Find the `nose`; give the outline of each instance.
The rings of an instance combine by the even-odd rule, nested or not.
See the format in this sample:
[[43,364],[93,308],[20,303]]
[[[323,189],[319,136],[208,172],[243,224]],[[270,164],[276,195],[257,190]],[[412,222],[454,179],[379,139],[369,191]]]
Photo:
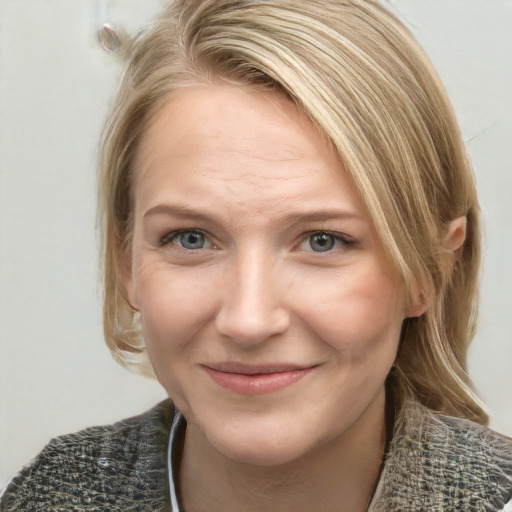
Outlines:
[[275,264],[268,259],[253,254],[248,257],[240,258],[227,272],[224,289],[222,294],[223,300],[215,320],[216,329],[221,335],[229,338],[238,344],[249,347],[258,344],[275,335],[284,333],[288,329],[290,322],[290,314],[286,307],[284,299],[286,290]]

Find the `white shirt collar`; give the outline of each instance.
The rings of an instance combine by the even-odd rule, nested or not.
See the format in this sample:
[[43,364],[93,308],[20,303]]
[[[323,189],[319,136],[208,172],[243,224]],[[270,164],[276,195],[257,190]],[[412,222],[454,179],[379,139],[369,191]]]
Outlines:
[[173,456],[176,452],[176,441],[178,429],[179,426],[184,424],[185,420],[182,414],[176,408],[171,426],[168,447],[167,456],[169,487],[171,507],[172,512],[181,512],[177,498],[176,487],[177,482],[175,482],[173,468]]

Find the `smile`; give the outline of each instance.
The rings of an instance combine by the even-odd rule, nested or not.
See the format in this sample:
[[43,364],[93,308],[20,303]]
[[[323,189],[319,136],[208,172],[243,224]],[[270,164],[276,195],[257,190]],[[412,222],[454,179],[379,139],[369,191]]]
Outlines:
[[249,366],[236,363],[224,363],[220,364],[203,366],[205,371],[216,384],[235,393],[243,395],[256,395],[272,393],[287,387],[299,381],[305,376],[313,371],[316,366],[300,367],[291,365]]

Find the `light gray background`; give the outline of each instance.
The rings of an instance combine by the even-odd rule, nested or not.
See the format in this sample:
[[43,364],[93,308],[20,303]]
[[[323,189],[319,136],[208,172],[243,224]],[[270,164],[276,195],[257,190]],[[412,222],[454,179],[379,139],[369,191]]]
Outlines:
[[[53,436],[97,424],[108,423],[143,411],[165,396],[158,384],[116,367],[103,343],[100,322],[99,288],[96,280],[95,197],[95,163],[98,137],[119,68],[116,58],[101,51],[94,36],[103,19],[99,7],[108,3],[94,0],[0,0],[0,487]],[[489,406],[495,428],[512,435],[512,346],[508,322],[512,315],[512,154],[511,150],[512,132],[512,0],[402,0],[388,2],[408,23],[435,63],[452,97],[475,167],[486,221],[486,249],[480,329],[470,353],[470,366],[474,381]],[[109,3],[111,20],[132,33],[162,7],[162,0],[117,0]]]

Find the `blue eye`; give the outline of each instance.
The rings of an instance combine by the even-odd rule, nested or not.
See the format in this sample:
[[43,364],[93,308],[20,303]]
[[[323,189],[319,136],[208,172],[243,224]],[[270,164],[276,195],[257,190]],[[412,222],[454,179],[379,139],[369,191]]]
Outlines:
[[187,232],[182,232],[178,237],[181,246],[187,249],[191,250],[200,249],[204,247],[205,243],[205,236],[201,233],[191,231]]
[[302,251],[318,253],[338,252],[343,251],[349,247],[354,245],[356,242],[341,233],[335,233],[324,231],[317,231],[315,232],[311,232],[304,237],[299,247]]
[[163,238],[160,243],[161,246],[171,243],[188,250],[198,250],[211,246],[205,235],[201,232],[192,230],[184,230],[177,232],[171,233]]
[[336,245],[337,240],[335,236],[329,233],[325,232],[318,232],[310,235],[308,240],[310,248],[315,252],[326,252],[332,250]]

